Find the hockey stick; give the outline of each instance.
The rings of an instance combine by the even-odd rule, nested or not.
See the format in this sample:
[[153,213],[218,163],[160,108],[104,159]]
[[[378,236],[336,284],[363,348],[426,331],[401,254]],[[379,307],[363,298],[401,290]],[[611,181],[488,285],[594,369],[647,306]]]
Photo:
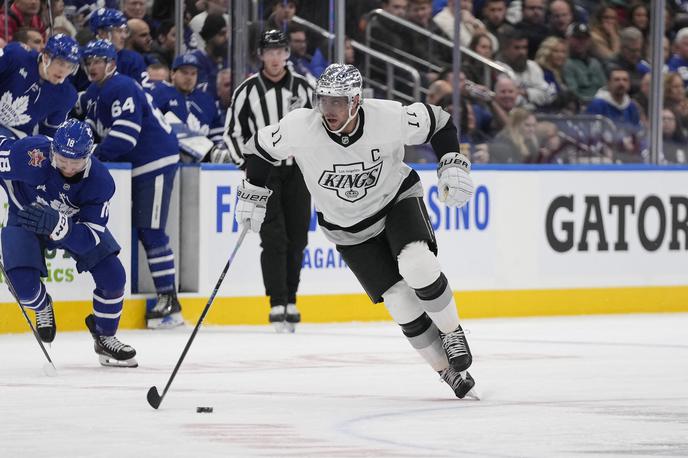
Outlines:
[[52,6],[52,0],[48,0],[47,3],[48,7],[49,21],[50,31],[50,35],[53,36],[55,35],[54,24],[54,20]]
[[3,262],[0,260],[0,271],[12,295],[19,306],[25,319],[48,362],[43,364],[43,370],[46,375],[51,376],[55,376],[57,372],[56,368],[40,338],[33,324],[28,316],[24,307],[21,303],[11,282],[5,270]]
[[227,262],[211,294],[207,303],[204,308],[186,345],[161,395],[159,393],[156,386],[152,386],[147,393],[147,398],[148,402],[154,409],[158,409],[171,384],[175,377],[194,339],[203,321],[211,306],[214,299],[237,252],[242,243],[245,236],[248,230],[248,225],[245,225]]

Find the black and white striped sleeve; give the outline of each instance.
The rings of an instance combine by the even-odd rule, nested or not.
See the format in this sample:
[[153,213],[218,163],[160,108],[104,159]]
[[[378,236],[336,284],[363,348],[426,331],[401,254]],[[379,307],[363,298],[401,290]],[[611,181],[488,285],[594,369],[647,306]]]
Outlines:
[[232,98],[232,102],[227,112],[224,131],[223,138],[232,156],[236,158],[243,158],[244,154],[244,143],[250,138],[251,134],[249,126],[249,119],[251,115],[251,110],[249,96],[249,92],[253,86],[251,77],[240,85],[235,91]]

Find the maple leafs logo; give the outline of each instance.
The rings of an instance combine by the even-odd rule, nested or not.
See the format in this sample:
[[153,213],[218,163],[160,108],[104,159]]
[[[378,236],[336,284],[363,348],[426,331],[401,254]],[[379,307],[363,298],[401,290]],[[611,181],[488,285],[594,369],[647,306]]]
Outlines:
[[38,149],[35,149],[28,151],[29,160],[28,165],[35,167],[39,167],[40,168],[43,162],[46,158],[42,151]]
[[209,132],[209,126],[202,124],[200,120],[192,113],[189,113],[187,119],[186,123],[190,130],[191,130],[202,135],[207,136]]
[[28,108],[29,96],[27,95],[21,96],[14,100],[10,91],[6,91],[0,98],[0,123],[6,126],[21,126],[31,121],[31,117],[26,112]]

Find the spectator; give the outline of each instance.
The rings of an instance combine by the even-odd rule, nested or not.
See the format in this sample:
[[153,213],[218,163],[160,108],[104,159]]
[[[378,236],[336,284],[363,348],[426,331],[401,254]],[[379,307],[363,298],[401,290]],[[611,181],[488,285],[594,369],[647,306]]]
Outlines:
[[568,51],[567,42],[563,39],[555,36],[551,36],[543,41],[536,55],[536,63],[542,68],[545,81],[549,84],[551,92],[558,94],[568,89],[563,78],[563,68],[568,56]]
[[[671,72],[664,75],[664,107],[671,110],[676,115],[679,128],[682,129],[688,129],[688,98],[685,91],[684,82],[678,73]],[[683,132],[685,135],[686,131]]]
[[548,105],[554,98],[554,94],[550,89],[544,78],[543,70],[539,67],[537,63],[528,59],[527,52],[527,38],[520,33],[515,27],[505,26],[500,37],[500,53],[498,59],[510,67],[513,71],[520,89],[521,94],[524,98],[527,104],[538,107]]
[[156,60],[167,65],[169,67],[172,63],[174,58],[176,43],[176,28],[174,22],[170,20],[166,20],[161,22],[157,35],[152,44],[152,54]]
[[232,94],[232,74],[230,69],[224,69],[218,72],[216,89],[217,95],[217,101],[220,109],[223,115],[230,106]]
[[[640,90],[630,98],[637,104],[640,114],[641,124],[646,127],[649,127],[649,121],[648,117],[651,83],[651,73],[646,73],[641,80]],[[680,80],[681,88],[683,90],[683,84]],[[666,97],[666,90],[665,95]]]
[[443,106],[439,103],[445,96],[452,93],[452,86],[449,82],[444,80],[438,79],[431,84],[428,88],[426,99],[426,103],[434,105]]
[[155,62],[155,56],[151,55],[152,47],[152,39],[149,26],[146,22],[140,19],[129,19],[128,26],[130,33],[126,41],[126,48],[136,52],[142,56],[147,65],[151,63]]
[[227,24],[222,14],[209,14],[206,19],[200,34],[206,44],[204,49],[193,51],[200,63],[198,74],[198,83],[203,89],[215,96],[216,86],[216,77],[219,70],[228,67],[227,54],[228,56],[228,35]]
[[644,46],[643,52],[643,56],[648,56],[650,37],[650,14],[648,5],[640,2],[637,1],[631,5],[628,11],[628,25],[636,28],[642,33]]
[[[397,49],[403,49],[404,45],[404,35],[408,33],[406,29],[393,22],[379,16],[374,16],[370,21],[371,46],[386,53],[394,52]],[[382,9],[391,15],[405,19],[408,2],[407,0],[382,0]]]
[[540,162],[539,153],[539,145],[535,132],[537,124],[537,120],[531,111],[523,108],[515,108],[509,114],[506,125],[503,130],[499,132],[493,141],[489,144],[489,161],[492,163],[521,163]]
[[[473,15],[473,3],[469,0],[456,0],[461,2],[462,17],[460,23],[460,41],[462,46],[469,46],[475,35],[480,34],[487,34],[491,42],[491,52],[497,51],[499,45],[497,38],[492,34],[488,32],[484,23]],[[432,20],[441,35],[448,39],[453,40],[454,28],[454,0],[449,0],[447,4]]]
[[566,36],[566,32],[569,26],[574,20],[572,4],[565,0],[553,0],[549,6],[550,34],[563,38]]
[[204,0],[205,10],[197,14],[190,20],[189,25],[190,28],[196,37],[197,43],[196,42],[197,49],[201,49],[205,47],[205,43],[200,34],[207,17],[210,14],[219,14],[224,16],[226,24],[229,24],[229,18],[228,14],[229,6],[229,0]]
[[[449,65],[452,61],[452,53],[450,48],[428,38],[414,32],[410,31],[405,35],[404,51],[439,66],[444,66]],[[432,8],[431,0],[409,0],[406,18],[408,21],[430,32],[441,35],[441,32],[432,20],[431,12]],[[429,73],[432,69],[415,64],[416,69],[423,73]]]
[[523,0],[522,9],[522,19],[519,25],[528,41],[528,55],[529,59],[535,59],[535,55],[541,43],[549,34],[549,29],[545,21],[545,0]]
[[122,0],[122,11],[127,19],[139,19],[145,21],[148,25],[150,31],[156,32],[160,22],[147,15],[146,0]]
[[642,148],[637,136],[641,128],[640,115],[637,105],[631,99],[629,94],[631,85],[629,72],[624,68],[617,67],[609,69],[606,87],[601,88],[586,109],[586,113],[600,115],[610,119],[616,126],[613,141],[616,151],[622,154],[639,155]]
[[688,161],[688,139],[680,127],[675,114],[672,110],[666,108],[662,111],[663,145],[662,151],[664,162],[671,163],[686,164]]
[[170,77],[170,70],[168,66],[163,63],[158,62],[150,64],[147,68],[147,71],[149,76],[149,80],[153,82],[165,81],[169,81]]
[[[50,36],[60,33],[66,34],[72,37],[76,37],[77,30],[70,20],[64,15],[65,7],[64,0],[49,0],[51,3],[53,18],[52,22],[53,26],[53,30],[47,29],[46,33]],[[48,25],[50,24],[49,11],[50,11],[47,7],[43,9],[43,15],[42,19],[43,23]]]
[[569,56],[564,66],[564,79],[570,91],[574,93],[580,101],[586,104],[591,101],[597,92],[605,83],[606,79],[603,67],[599,60],[590,55],[591,45],[591,32],[585,24],[574,24],[570,29],[567,38],[569,49]]
[[508,118],[508,114],[516,107],[519,101],[519,90],[516,84],[512,79],[505,75],[500,75],[497,79],[494,88],[495,95],[490,107],[493,115],[490,130],[491,133],[500,131],[506,124]]
[[[487,85],[491,85],[492,73],[491,69],[475,59],[465,55],[461,65],[467,79]],[[481,56],[491,60],[494,58],[493,53],[493,45],[488,33],[476,33],[469,44],[469,48]]]
[[[628,27],[621,30],[620,35],[620,51],[607,63],[612,68],[621,68],[626,69],[629,75],[631,84],[630,91],[631,95],[636,93],[639,89],[641,80],[644,74],[650,72],[650,65],[642,58],[643,42],[643,37],[641,32],[634,27]],[[688,35],[688,29],[685,34]]]
[[673,54],[668,63],[668,67],[669,71],[678,73],[682,79],[685,86],[688,86],[688,26],[678,31],[674,44],[675,55]]
[[482,18],[488,32],[489,32],[496,36],[500,35],[502,26],[509,23],[506,20],[507,3],[506,0],[485,0],[482,10]]
[[293,17],[296,13],[298,6],[298,2],[295,0],[274,0],[272,4],[272,11],[265,24],[262,30],[268,30],[275,29],[285,31],[287,28]]
[[18,42],[23,44],[27,50],[31,49],[38,52],[42,52],[45,45],[43,37],[39,30],[31,27],[20,27],[14,34],[13,41]]
[[309,46],[305,29],[296,23],[290,23],[287,31],[289,39],[290,49],[290,55],[289,60],[293,65],[296,72],[307,78],[313,86],[322,72],[329,64],[318,47],[313,48]]
[[[4,8],[0,16],[0,39],[5,43],[12,41],[14,33],[21,27],[30,27],[38,29],[45,39],[46,27],[40,17],[41,0],[14,0],[10,8],[6,17]],[[7,19],[7,29],[5,29],[5,22]]]
[[590,33],[592,40],[591,54],[595,57],[603,62],[611,58],[620,51],[619,25],[617,13],[615,9],[603,3],[597,10],[591,22],[591,28]]

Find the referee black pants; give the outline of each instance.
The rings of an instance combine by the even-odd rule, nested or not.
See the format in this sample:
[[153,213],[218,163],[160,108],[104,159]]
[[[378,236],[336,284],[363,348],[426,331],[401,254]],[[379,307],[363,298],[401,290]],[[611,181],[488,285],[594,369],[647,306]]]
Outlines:
[[260,231],[262,252],[261,263],[264,285],[272,306],[296,303],[296,296],[299,284],[304,251],[306,247],[311,215],[311,200],[301,172],[297,165],[282,165],[272,169],[266,186],[274,192],[268,200],[266,217]]

